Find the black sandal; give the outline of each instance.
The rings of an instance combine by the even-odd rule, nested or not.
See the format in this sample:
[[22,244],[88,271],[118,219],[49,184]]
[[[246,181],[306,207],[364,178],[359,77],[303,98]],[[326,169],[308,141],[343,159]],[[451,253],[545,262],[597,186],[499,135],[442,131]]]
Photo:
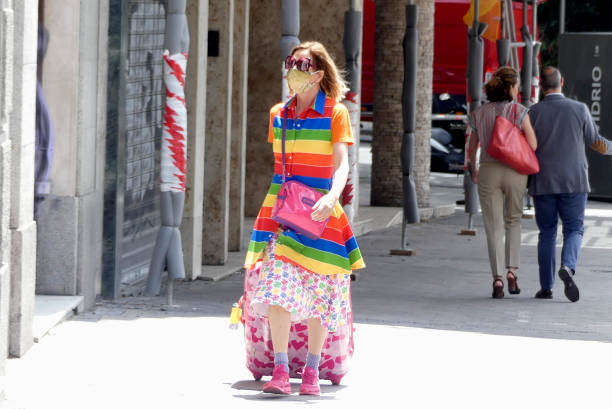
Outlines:
[[518,278],[517,278],[515,273],[511,271],[508,271],[507,275],[508,287],[508,292],[511,294],[520,294],[521,290],[518,285]]
[[[493,287],[492,298],[497,298],[495,299],[504,298],[504,284],[502,279],[500,278],[496,278],[493,282]],[[500,282],[502,286],[495,286],[496,282]]]

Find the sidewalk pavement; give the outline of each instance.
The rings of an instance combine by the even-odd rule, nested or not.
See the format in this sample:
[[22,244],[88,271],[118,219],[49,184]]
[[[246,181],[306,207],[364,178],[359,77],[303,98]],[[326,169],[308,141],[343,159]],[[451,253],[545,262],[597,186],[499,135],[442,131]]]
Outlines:
[[[538,288],[536,251],[537,231],[533,220],[524,220],[519,278],[522,294],[498,300],[491,299],[491,280],[481,216],[475,218],[476,237],[457,235],[468,219],[462,210],[449,217],[407,227],[407,238],[419,254],[413,257],[389,256],[389,250],[399,245],[400,228],[396,226],[370,232],[358,238],[367,266],[352,285],[356,348],[349,373],[338,388],[323,381],[323,397],[269,396],[260,393],[263,383],[254,381],[245,367],[243,332],[228,330],[230,307],[241,296],[243,275],[237,273],[220,281],[198,281],[177,283],[175,297],[177,308],[162,310],[165,297],[133,297],[114,302],[101,301],[96,308],[60,325],[33,347],[24,358],[8,361],[7,407],[23,409],[54,408],[193,408],[212,407],[241,408],[300,407],[311,403],[319,407],[464,408],[512,407],[597,408],[609,407],[608,375],[612,362],[612,270],[610,259],[612,244],[612,205],[589,201],[584,239],[576,279],[582,295],[579,302],[571,303],[565,299],[560,281],[555,284],[553,301],[532,298]],[[295,393],[300,381],[294,381]]]

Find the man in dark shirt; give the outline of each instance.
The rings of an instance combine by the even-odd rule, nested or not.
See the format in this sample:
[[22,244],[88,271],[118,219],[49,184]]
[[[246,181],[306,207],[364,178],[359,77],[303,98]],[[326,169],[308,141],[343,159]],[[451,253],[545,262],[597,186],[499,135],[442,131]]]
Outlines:
[[585,145],[604,155],[612,155],[612,143],[599,135],[589,111],[585,104],[565,97],[561,92],[563,81],[560,71],[553,67],[547,67],[541,72],[540,85],[545,96],[542,101],[532,107],[529,114],[538,142],[536,153],[540,166],[540,172],[532,176],[529,183],[529,194],[533,196],[537,223],[539,229],[538,258],[541,289],[536,294],[535,298],[552,299],[552,288],[554,284],[556,238],[558,218],[562,220],[564,237],[559,275],[565,286],[565,296],[574,303],[579,300],[579,291],[573,278],[584,230],[584,217],[587,195],[590,190]]

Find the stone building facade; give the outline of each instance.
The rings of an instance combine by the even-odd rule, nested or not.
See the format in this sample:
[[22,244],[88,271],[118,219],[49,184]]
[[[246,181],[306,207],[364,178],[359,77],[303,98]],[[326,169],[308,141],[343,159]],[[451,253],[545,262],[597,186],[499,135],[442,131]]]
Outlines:
[[[118,217],[128,190],[137,184],[155,207],[154,181],[157,141],[154,135],[160,125],[155,108],[161,101],[157,60],[161,57],[146,48],[149,41],[157,44],[163,29],[165,0],[0,0],[0,396],[7,355],[22,356],[32,344],[32,324],[36,295],[82,296],[82,308],[91,308],[99,296],[118,297],[137,291],[143,263],[129,258],[153,248],[146,240],[157,227],[145,213]],[[186,94],[188,114],[187,185],[181,230],[187,279],[196,279],[209,264],[223,264],[231,251],[241,250],[243,233],[252,228],[244,224],[244,216],[255,216],[268,188],[272,172],[272,151],[266,140],[270,107],[281,100],[281,69],[284,56],[280,54],[282,0],[186,0],[190,39]],[[380,25],[385,51],[377,55],[379,72],[391,86],[385,98],[389,103],[389,113],[377,112],[375,120],[385,123],[386,128],[376,127],[376,139],[396,138],[399,144],[402,126],[391,121],[393,114],[400,118],[401,80],[393,54],[386,51],[401,45],[403,20],[397,23],[398,9],[388,6]],[[51,191],[40,206],[36,223],[33,214],[35,129],[34,125],[37,71],[48,103],[56,137],[54,161],[50,177]],[[345,13],[351,3],[360,11],[363,1],[326,3],[324,8],[303,1],[300,11],[300,41],[315,40],[324,43],[342,69],[345,58],[342,43]],[[51,39],[43,64],[37,64],[36,53],[38,24],[44,24]],[[139,125],[148,120],[146,135],[133,134],[134,128],[115,126],[128,111],[140,118],[129,123]],[[141,268],[121,270],[123,260]],[[399,156],[389,154],[387,162],[399,164]],[[156,33],[137,30],[150,23]],[[138,224],[129,224],[131,216],[140,217]],[[427,132],[424,124],[416,124],[421,133]],[[130,280],[130,291],[123,287]],[[427,88],[427,80],[418,86]],[[107,200],[111,191],[115,200]]]
[[40,204],[38,219],[39,230],[37,247],[36,290],[37,294],[83,296],[85,308],[90,308],[99,292],[102,267],[102,252],[103,198],[106,130],[106,106],[108,26],[109,0],[89,2],[78,0],[67,0],[60,4],[48,0],[41,3],[39,21],[49,31],[49,46],[41,68],[42,74],[41,82],[48,104],[56,139],[50,179],[51,192]]
[[3,394],[5,360],[8,355],[21,356],[32,346],[32,320],[34,311],[35,261],[36,249],[36,224],[33,219],[34,181],[33,173],[35,137],[34,127],[37,56],[36,48],[38,4],[35,0],[12,1],[2,0],[0,6],[0,217],[0,399]]
[[1,0],[0,6],[0,142],[0,272],[0,402],[4,397],[4,388],[6,373],[6,360],[8,353],[8,336],[10,301],[10,240],[9,217],[10,209],[11,177],[10,159],[11,141],[9,128],[12,109],[13,41],[14,29],[12,2],[5,0]]

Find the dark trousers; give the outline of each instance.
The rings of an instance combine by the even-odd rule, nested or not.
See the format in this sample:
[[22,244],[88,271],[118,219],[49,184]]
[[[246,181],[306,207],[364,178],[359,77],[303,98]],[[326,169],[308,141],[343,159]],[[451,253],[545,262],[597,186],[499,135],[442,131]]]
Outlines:
[[534,201],[536,222],[539,228],[538,255],[540,282],[542,289],[552,289],[556,272],[555,253],[558,219],[561,218],[563,229],[563,243],[561,259],[561,264],[575,270],[584,231],[584,216],[587,197],[587,193],[572,193],[568,194],[558,194],[538,195],[534,196]]

